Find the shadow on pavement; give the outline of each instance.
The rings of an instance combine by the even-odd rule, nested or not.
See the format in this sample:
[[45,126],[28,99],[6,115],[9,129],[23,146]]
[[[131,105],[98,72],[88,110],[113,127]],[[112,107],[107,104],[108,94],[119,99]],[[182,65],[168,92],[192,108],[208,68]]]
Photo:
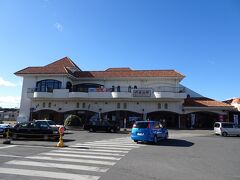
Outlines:
[[139,142],[139,144],[147,144],[157,146],[165,146],[180,147],[190,147],[194,145],[194,143],[184,140],[180,139],[166,139],[168,140],[163,140],[161,141],[157,144],[149,143]]
[[184,140],[180,139],[166,139],[168,140],[160,141],[157,145],[162,146],[166,146],[181,147],[190,147],[194,145],[194,143]]

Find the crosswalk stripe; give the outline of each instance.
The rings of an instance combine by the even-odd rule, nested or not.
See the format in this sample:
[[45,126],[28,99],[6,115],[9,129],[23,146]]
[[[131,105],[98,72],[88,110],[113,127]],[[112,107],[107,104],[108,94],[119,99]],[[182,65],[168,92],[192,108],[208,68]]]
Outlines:
[[103,155],[118,156],[126,156],[122,154],[111,153],[101,152],[93,152],[85,151],[87,152],[83,151],[78,151],[64,150],[54,150],[50,152],[64,153],[68,153],[72,154],[70,153],[75,154],[88,154]]
[[[104,149],[120,150],[131,150],[131,148],[127,148],[113,147],[99,146],[93,148]],[[81,148],[85,147],[86,149],[86,147],[90,148],[94,147],[90,145],[83,145],[79,146],[77,145],[73,145],[69,147],[73,147],[78,148],[76,147],[80,148],[83,147]]]
[[97,146],[112,147],[119,147],[122,148],[120,147],[125,148],[139,148],[139,146],[133,145],[129,146],[131,145],[126,145],[112,144],[105,144],[91,143],[79,143],[75,145],[79,146],[83,146],[81,145],[86,146]]
[[72,162],[83,163],[92,164],[107,165],[112,166],[116,164],[115,162],[109,161],[95,160],[85,159],[73,158],[75,159],[71,158],[67,158],[57,157],[39,156],[31,156],[27,157],[24,157],[28,159],[45,160],[55,161],[68,162]]
[[16,145],[6,145],[8,146],[4,146],[0,147],[0,149],[4,149],[14,147],[18,146]]
[[109,142],[105,141],[107,142],[91,142],[81,143],[84,144],[106,144],[107,146],[107,144],[111,145],[115,145],[128,146],[145,146],[140,144],[126,143],[113,142]]
[[106,156],[97,156],[83,155],[69,154],[57,153],[53,153],[49,152],[51,153],[41,153],[41,155],[45,155],[56,156],[63,157],[61,156],[68,157],[78,157],[83,158],[98,159],[113,160],[120,160],[121,158],[112,157]]
[[0,157],[5,157],[14,158],[18,158],[23,156],[10,155],[6,155],[0,154]]
[[47,167],[56,168],[65,169],[82,170],[89,171],[102,172],[106,172],[110,169],[109,168],[105,168],[92,166],[79,165],[65,164],[49,163],[44,162],[28,161],[13,160],[8,162],[7,162],[4,164],[17,165],[31,166],[42,167]]
[[36,170],[17,169],[15,168],[6,168],[0,167],[0,174],[12,174],[17,175],[30,176],[37,177],[54,178],[60,179],[75,180],[97,180],[101,177],[99,176],[86,175],[80,174],[65,173],[57,172],[44,171]]
[[115,150],[109,149],[111,150],[103,149],[84,149],[76,147],[71,148],[72,146],[69,148],[64,148],[64,150],[73,150],[80,151],[84,151],[88,150],[86,151],[100,152],[107,152],[122,153],[128,153],[129,151]]

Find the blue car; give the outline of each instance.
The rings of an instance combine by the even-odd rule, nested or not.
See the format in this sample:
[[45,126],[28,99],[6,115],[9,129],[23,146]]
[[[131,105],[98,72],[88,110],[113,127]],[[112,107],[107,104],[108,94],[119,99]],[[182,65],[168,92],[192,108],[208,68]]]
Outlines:
[[163,139],[167,139],[168,137],[168,131],[166,128],[162,127],[161,123],[158,121],[136,121],[133,125],[133,127],[131,131],[131,137],[134,142],[142,141],[147,142],[152,142],[156,144],[161,140]]

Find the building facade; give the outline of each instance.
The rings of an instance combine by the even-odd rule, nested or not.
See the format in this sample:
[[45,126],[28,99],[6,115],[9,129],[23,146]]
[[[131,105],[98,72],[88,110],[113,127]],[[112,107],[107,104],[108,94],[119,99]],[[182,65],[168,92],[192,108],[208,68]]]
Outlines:
[[121,125],[125,124],[130,127],[135,120],[141,119],[145,120],[150,119],[165,121],[169,128],[191,128],[189,127],[207,128],[211,126],[214,121],[221,120],[228,121],[228,111],[233,107],[225,103],[206,98],[179,84],[185,76],[174,70],[133,70],[129,68],[110,68],[104,71],[82,71],[70,58],[66,57],[42,67],[29,67],[14,73],[18,76],[23,77],[23,83],[19,117],[17,121],[24,121],[36,119],[52,119],[59,123],[63,123],[64,119],[71,114],[78,115],[84,122],[96,116],[107,120],[120,121]]

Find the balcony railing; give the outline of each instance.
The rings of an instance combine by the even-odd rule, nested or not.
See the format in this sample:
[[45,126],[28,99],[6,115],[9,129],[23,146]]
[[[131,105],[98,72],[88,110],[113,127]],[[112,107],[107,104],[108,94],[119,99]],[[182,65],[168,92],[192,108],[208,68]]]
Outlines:
[[184,98],[186,97],[185,88],[183,87],[175,87],[161,86],[163,87],[153,88],[135,88],[123,87],[112,89],[114,88],[90,88],[89,87],[88,92],[78,91],[72,91],[68,89],[53,89],[42,92],[43,91],[37,91],[37,89],[35,88],[28,88],[27,93],[29,98],[108,98],[135,98],[139,97],[141,98],[145,97],[154,98]]

